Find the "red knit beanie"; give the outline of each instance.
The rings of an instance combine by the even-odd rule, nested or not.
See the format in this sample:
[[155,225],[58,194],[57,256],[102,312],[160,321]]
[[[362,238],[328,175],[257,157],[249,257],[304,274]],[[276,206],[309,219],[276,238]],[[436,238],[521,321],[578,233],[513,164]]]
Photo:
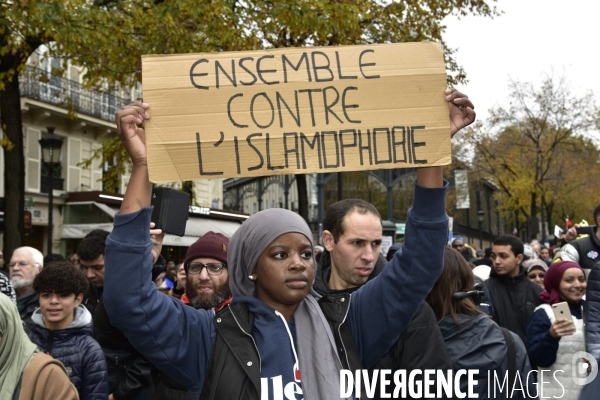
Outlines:
[[185,271],[187,275],[188,266],[191,261],[197,258],[212,258],[218,260],[223,263],[227,264],[227,252],[229,244],[229,239],[221,234],[210,231],[200,238],[188,248],[184,262]]

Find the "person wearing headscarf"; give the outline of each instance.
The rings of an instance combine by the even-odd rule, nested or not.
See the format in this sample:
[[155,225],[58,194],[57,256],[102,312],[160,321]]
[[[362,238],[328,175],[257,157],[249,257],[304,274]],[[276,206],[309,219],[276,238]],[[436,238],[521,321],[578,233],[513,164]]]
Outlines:
[[[185,385],[193,398],[247,399],[252,400],[301,396],[308,399],[332,399],[340,397],[340,369],[369,368],[389,349],[406,326],[441,272],[448,225],[445,209],[445,190],[441,167],[418,168],[413,207],[407,220],[405,251],[384,269],[380,275],[351,295],[342,295],[318,301],[312,288],[315,274],[314,248],[311,232],[303,218],[290,211],[278,209],[263,210],[247,219],[231,239],[228,254],[228,264],[233,301],[213,317],[214,312],[201,309],[196,310],[157,292],[150,278],[152,266],[151,242],[149,237],[151,186],[148,175],[144,129],[137,127],[150,117],[147,104],[137,103],[125,107],[116,116],[119,135],[132,160],[133,169],[120,211],[115,217],[114,228],[106,243],[105,307],[113,325],[122,330],[136,348],[157,367]],[[452,134],[473,121],[475,114],[467,97],[454,90],[448,90],[446,99],[449,103]]]
[[[545,396],[560,398],[567,400],[577,400],[582,387],[573,381],[573,368],[572,357],[576,352],[585,351],[584,330],[582,314],[584,302],[583,298],[586,292],[586,278],[583,269],[576,263],[569,261],[562,261],[551,265],[544,277],[544,285],[545,289],[538,297],[544,303],[537,307],[529,320],[527,328],[527,335],[529,343],[529,356],[532,363],[538,365],[540,373],[544,369],[544,376],[555,377],[543,382],[543,388],[538,386]],[[573,319],[571,320],[562,318],[556,319],[551,305],[566,301]]]
[[[113,325],[122,330],[136,348],[156,366],[185,385],[193,398],[271,400],[301,396],[308,399],[332,399],[340,397],[340,369],[368,368],[388,350],[405,327],[441,272],[448,222],[445,207],[446,188],[441,167],[418,167],[413,206],[407,218],[405,251],[384,269],[382,273],[351,295],[342,295],[317,301],[313,287],[315,272],[314,248],[312,233],[303,219],[291,211],[276,209],[262,211],[248,218],[231,239],[227,257],[233,301],[213,317],[214,312],[185,306],[181,301],[159,294],[150,278],[152,265],[151,242],[149,236],[152,185],[149,180],[147,153],[143,125],[150,117],[147,103],[133,103],[116,113],[117,131],[133,165],[127,190],[106,245],[105,307]],[[465,95],[452,88],[445,91],[449,109],[451,136],[475,119],[473,105]]]
[[548,269],[548,265],[544,261],[540,259],[530,259],[522,262],[522,266],[526,269],[527,277],[529,280],[538,285],[544,290],[544,277]]
[[78,392],[71,383],[64,367],[60,362],[45,354],[38,352],[36,346],[30,341],[25,332],[16,305],[5,295],[0,292],[0,384],[2,399],[13,400],[79,400]]

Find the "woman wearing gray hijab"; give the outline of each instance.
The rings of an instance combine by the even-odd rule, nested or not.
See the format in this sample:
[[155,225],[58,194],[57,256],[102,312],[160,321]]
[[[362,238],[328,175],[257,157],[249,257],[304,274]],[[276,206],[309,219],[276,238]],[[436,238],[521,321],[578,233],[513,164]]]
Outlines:
[[[448,225],[445,209],[445,190],[441,167],[418,168],[413,207],[407,220],[406,239],[402,254],[398,254],[377,278],[372,280],[351,295],[340,295],[318,299],[312,289],[315,273],[314,249],[311,231],[301,217],[287,210],[271,209],[259,212],[250,217],[231,238],[227,264],[233,301],[215,315],[210,311],[196,310],[157,292],[151,280],[152,256],[149,235],[151,185],[148,178],[144,129],[137,127],[150,117],[147,104],[134,103],[116,114],[119,135],[132,160],[133,168],[128,187],[119,214],[115,216],[114,228],[106,243],[105,262],[105,307],[114,326],[122,330],[136,348],[157,367],[186,386],[194,399],[293,399],[328,400],[342,397],[339,376],[342,369],[369,368],[388,350],[408,323],[441,272]],[[475,115],[470,101],[461,93],[449,89],[446,99],[449,103],[452,133],[472,122]],[[354,246],[371,245],[357,240]]]

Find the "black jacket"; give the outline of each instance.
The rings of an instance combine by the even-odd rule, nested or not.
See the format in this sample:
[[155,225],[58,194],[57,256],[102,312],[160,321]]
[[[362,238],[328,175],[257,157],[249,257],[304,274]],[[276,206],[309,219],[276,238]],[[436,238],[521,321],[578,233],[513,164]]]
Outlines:
[[[191,397],[186,387],[170,376],[156,368],[131,346],[129,341],[122,332],[112,325],[107,315],[102,296],[96,308],[95,321],[98,335],[104,337],[106,341],[110,342],[112,347],[118,346],[120,348],[129,350],[128,352],[135,355],[133,359],[133,370],[131,367],[127,372],[131,377],[125,381],[124,386],[133,389],[141,383],[147,386],[148,367],[149,367],[154,393],[150,393],[148,388],[144,389],[145,394],[144,399],[151,398],[158,400],[191,400]],[[135,377],[136,372],[140,374],[139,377]],[[128,381],[132,385],[127,385]],[[109,348],[109,357],[111,352]]]
[[70,380],[76,388],[81,400],[106,400],[109,394],[107,367],[104,354],[98,343],[93,338],[92,318],[87,309],[82,307],[75,310],[75,319],[69,327],[61,330],[50,330],[45,328],[41,314],[39,310],[33,316],[34,323],[31,327],[28,335],[31,341],[38,346],[39,350],[62,362],[66,369]]
[[[260,370],[255,366],[260,365],[260,357],[252,336],[254,316],[245,303],[238,303],[225,307],[215,315],[214,320],[217,332],[209,364],[208,373],[201,392],[200,400],[231,399],[260,400],[261,383]],[[350,331],[345,321],[351,299],[348,294],[325,296],[318,301],[324,315],[328,321],[334,336],[343,368],[353,370],[362,368]],[[237,382],[233,386],[230,382]]]
[[[461,369],[480,370],[473,378],[478,382],[474,387],[475,393],[481,399],[529,399],[526,393],[537,394],[537,390],[532,379],[526,379],[530,368],[526,350],[523,344],[514,333],[512,334],[515,344],[516,358],[515,362],[516,372],[521,380],[523,388],[528,387],[524,392],[520,390],[521,384],[517,381],[514,391],[510,394],[506,392],[506,386],[513,388],[513,383],[504,386],[505,390],[501,393],[498,385],[493,383],[495,372],[499,382],[504,379],[508,366],[508,347],[504,336],[500,327],[485,315],[469,316],[460,314],[456,316],[462,324],[459,328],[452,317],[447,315],[439,324],[449,354],[452,360],[455,371]],[[467,380],[461,380],[461,390],[466,393]]]
[[493,267],[489,279],[485,283],[489,291],[494,310],[493,319],[498,325],[507,329],[513,332],[519,336],[527,348],[527,336],[526,332],[528,319],[533,313],[536,307],[542,303],[537,296],[542,292],[542,288],[528,279],[526,268],[520,267],[519,275],[512,277],[504,275],[498,275]]
[[590,235],[581,239],[575,240],[568,243],[563,247],[555,261],[573,261],[579,264],[586,272],[587,275],[595,264],[600,261],[600,240],[596,235],[598,227],[594,227],[593,234]]
[[[452,369],[452,363],[446,351],[443,337],[440,331],[437,320],[433,311],[427,303],[423,302],[419,307],[404,331],[400,334],[398,340],[386,355],[379,359],[372,369],[390,369],[394,371],[402,369],[409,371],[415,369],[440,369],[445,370]],[[327,286],[331,272],[330,254],[326,250],[321,257],[317,270],[314,288],[319,294],[336,294],[341,292],[350,293],[356,291],[358,287],[341,291],[332,290]],[[381,273],[386,262],[380,256],[375,267],[368,280],[373,279]],[[376,390],[377,395],[381,392]]]
[[21,320],[24,322],[27,327],[30,327],[33,323],[31,318],[35,310],[40,307],[39,302],[39,298],[38,294],[35,290],[31,289],[25,295],[21,296],[17,295],[17,305]]
[[103,298],[98,289],[94,287],[85,295],[83,304],[93,315],[95,337],[104,352],[108,369],[109,393],[114,395],[115,400],[129,399],[138,400],[151,398],[153,390],[151,376],[151,364],[136,350],[132,347],[123,335],[123,341],[115,340],[117,333],[113,332],[109,321],[103,306]]

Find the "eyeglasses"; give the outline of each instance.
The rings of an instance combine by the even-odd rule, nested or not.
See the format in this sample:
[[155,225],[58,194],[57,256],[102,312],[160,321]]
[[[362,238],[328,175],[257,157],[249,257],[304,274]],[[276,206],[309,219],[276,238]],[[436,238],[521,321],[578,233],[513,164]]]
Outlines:
[[208,275],[220,275],[226,267],[226,264],[218,262],[205,264],[201,262],[193,262],[188,265],[188,274],[193,275],[200,274],[202,270],[206,267]]
[[26,267],[31,264],[30,263],[22,261],[20,262],[11,262],[7,265],[9,265],[9,268],[13,268],[18,265],[21,268]]

